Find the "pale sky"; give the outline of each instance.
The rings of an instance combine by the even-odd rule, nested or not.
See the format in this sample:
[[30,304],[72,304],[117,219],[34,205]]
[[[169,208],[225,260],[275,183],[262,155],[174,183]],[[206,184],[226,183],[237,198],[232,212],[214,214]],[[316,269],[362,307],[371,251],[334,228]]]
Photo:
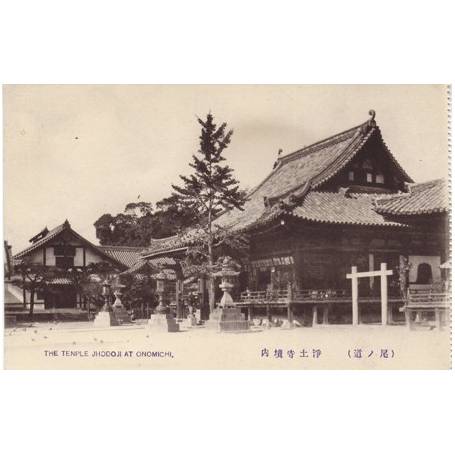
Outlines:
[[97,243],[93,223],[104,213],[118,214],[128,202],[139,200],[155,202],[170,194],[170,184],[179,182],[178,174],[190,174],[189,162],[198,145],[199,127],[195,116],[205,116],[210,110],[219,124],[224,121],[235,131],[226,156],[242,186],[252,188],[270,172],[279,148],[286,154],[367,120],[369,109],[376,109],[376,120],[392,153],[416,182],[448,176],[447,99],[446,86],[367,86],[290,86],[233,86],[211,85],[189,86],[125,85],[95,86],[85,85],[25,86],[4,86],[4,204],[5,236],[16,253],[28,245],[28,239],[46,226],[50,229],[68,219],[75,230],[92,242]]

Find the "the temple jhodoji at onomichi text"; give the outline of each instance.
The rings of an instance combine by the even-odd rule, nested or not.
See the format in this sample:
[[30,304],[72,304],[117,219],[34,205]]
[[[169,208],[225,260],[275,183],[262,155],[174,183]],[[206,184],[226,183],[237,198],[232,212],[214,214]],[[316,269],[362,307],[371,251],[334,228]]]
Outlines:
[[[398,162],[384,141],[373,110],[369,120],[359,125],[277,159],[270,174],[251,192],[243,211],[235,209],[220,216],[216,221],[220,226],[233,229],[246,234],[249,240],[248,258],[244,262],[237,296],[241,305],[260,311],[271,305],[274,312],[285,306],[296,316],[308,315],[313,321],[351,322],[351,281],[346,278],[354,265],[359,272],[379,270],[383,262],[393,273],[387,281],[390,319],[403,317],[399,311],[403,304],[403,286],[412,285],[444,286],[444,264],[449,260],[448,197],[446,182],[440,179],[416,184]],[[358,280],[358,295],[366,318],[380,318],[380,279],[373,277]],[[183,255],[191,240],[191,235],[152,240],[150,247],[142,253],[145,259]]]
[[[416,184],[398,162],[384,141],[372,110],[369,121],[286,155],[280,154],[270,173],[250,194],[243,211],[235,209],[221,215],[215,222],[220,226],[243,234],[249,241],[248,254],[241,258],[242,270],[233,294],[239,305],[257,313],[269,311],[306,321],[351,322],[352,281],[346,277],[355,267],[358,272],[380,270],[383,263],[391,273],[387,281],[389,320],[401,318],[399,310],[403,306],[404,285],[444,285],[444,265],[449,259],[448,206],[447,186],[444,180],[432,180]],[[71,229],[68,222],[51,231],[46,231],[31,240],[32,245],[14,257],[16,261],[27,257],[44,265],[85,266],[91,262],[109,261],[119,273],[139,273],[147,266],[156,271],[159,266],[167,267],[171,278],[176,285],[176,292],[170,294],[171,303],[181,308],[185,289],[183,282],[189,283],[192,279],[179,270],[178,263],[192,243],[191,231],[184,235],[152,240],[148,248],[102,247],[93,245]],[[379,319],[381,286],[379,275],[358,280],[358,295],[364,318]],[[204,300],[204,284],[199,284],[200,298]],[[76,304],[72,298],[68,305]]]

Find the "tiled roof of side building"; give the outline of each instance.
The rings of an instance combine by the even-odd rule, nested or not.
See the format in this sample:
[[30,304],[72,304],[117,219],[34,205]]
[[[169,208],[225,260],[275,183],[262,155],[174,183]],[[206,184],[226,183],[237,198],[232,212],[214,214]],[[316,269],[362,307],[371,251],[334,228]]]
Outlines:
[[127,267],[131,267],[135,264],[140,260],[140,255],[144,248],[142,247],[118,246],[103,246],[105,245],[97,247],[102,251]]
[[279,218],[289,216],[312,222],[332,224],[343,224],[350,225],[404,227],[408,224],[399,221],[386,219],[386,216],[379,213],[375,210],[375,200],[379,195],[376,193],[360,193],[356,194],[343,191],[338,192],[320,191],[310,191],[305,196],[304,200],[293,206],[285,205],[282,208],[278,203],[270,209],[265,211],[260,218],[250,225],[250,228],[259,227]]
[[202,233],[202,229],[194,228],[181,234],[159,239],[151,239],[149,247],[145,248],[142,252],[142,257],[146,258],[150,256],[185,250],[190,245],[199,239]]
[[142,269],[147,267],[145,266],[150,266],[151,268],[155,268],[158,270],[163,267],[171,267],[176,265],[176,261],[171,257],[156,257],[158,258],[146,259],[140,259],[126,271],[122,274],[128,274],[139,273]]
[[293,209],[292,214],[296,217],[310,221],[334,224],[342,224],[396,226],[401,226],[401,223],[386,220],[383,215],[376,212],[374,208],[374,200],[377,194],[349,194],[326,192],[320,192],[312,191],[307,194],[302,204]]
[[379,197],[376,200],[376,211],[382,214],[390,215],[407,216],[448,212],[449,205],[449,198],[447,185],[445,179],[437,179],[431,181],[409,185],[409,192],[391,196]]
[[[383,142],[381,132],[374,119],[278,159],[277,167],[249,194],[249,199],[246,203],[243,211],[235,209],[220,216],[215,222],[221,226],[244,229],[256,222],[264,213],[264,198],[271,199],[283,198],[294,192],[298,192],[307,186],[307,191],[316,190],[328,180],[343,169],[357,154],[374,134]],[[412,180],[401,167],[384,144],[384,149],[393,162],[405,181],[411,182]]]
[[[65,222],[46,233],[43,237],[36,241],[31,245],[15,255],[13,259],[17,265],[22,262],[26,256],[37,249],[46,245],[55,238],[65,231],[69,232],[86,246],[98,252],[104,259],[112,261],[117,267],[124,268],[125,264],[112,255],[107,253],[100,247],[93,244],[73,230],[68,220],[65,220]],[[139,247],[139,252],[142,250]]]
[[65,222],[51,230],[42,238],[20,252],[15,255],[13,259],[19,259],[43,245],[54,238],[66,229],[70,225],[66,220]]

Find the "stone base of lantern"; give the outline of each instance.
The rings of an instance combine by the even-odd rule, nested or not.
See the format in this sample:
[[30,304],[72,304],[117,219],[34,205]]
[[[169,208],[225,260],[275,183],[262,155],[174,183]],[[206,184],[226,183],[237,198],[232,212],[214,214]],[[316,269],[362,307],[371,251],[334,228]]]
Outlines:
[[231,307],[221,307],[213,310],[210,315],[210,319],[206,323],[206,327],[215,329],[220,332],[231,332],[244,331],[249,330],[250,326],[249,321],[246,320],[244,315],[239,308]]
[[114,313],[111,311],[100,310],[102,311],[99,311],[94,320],[94,327],[98,328],[102,328],[114,326],[120,325],[119,324],[116,319]]
[[131,317],[123,305],[123,304],[118,305],[114,304],[112,308],[113,308],[113,310],[114,316],[117,321],[119,325],[126,324],[130,324],[131,322]]
[[289,321],[290,320],[284,320],[280,328],[285,330],[288,329],[292,329],[296,326],[295,325],[294,323]]
[[187,318],[182,321],[182,326],[188,329],[190,329],[198,326],[196,317],[192,314],[188,314]]
[[176,321],[174,317],[169,314],[156,313],[158,314],[152,314],[148,322],[148,327],[154,331],[159,332],[179,332],[179,325]]

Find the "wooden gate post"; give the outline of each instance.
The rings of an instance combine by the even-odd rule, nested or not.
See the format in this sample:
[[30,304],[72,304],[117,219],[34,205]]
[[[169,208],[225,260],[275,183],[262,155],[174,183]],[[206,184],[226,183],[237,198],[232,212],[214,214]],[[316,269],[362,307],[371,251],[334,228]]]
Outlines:
[[360,278],[380,276],[381,282],[381,324],[386,325],[388,321],[388,315],[387,276],[392,275],[394,270],[387,270],[387,263],[381,263],[380,271],[373,271],[357,273],[357,266],[351,266],[351,273],[346,275],[347,279],[351,279],[352,287],[352,310],[353,314],[352,319],[354,327],[359,324],[358,297],[358,279]]
[[352,292],[352,324],[356,327],[359,323],[359,319],[358,296],[358,286],[357,267],[352,265],[351,269],[351,273],[352,277],[351,276]]
[[318,309],[316,304],[314,304],[312,310],[312,325],[314,328],[317,324],[318,326]]
[[381,271],[381,278],[380,276],[381,282],[381,323],[383,326],[387,324],[387,312],[388,314],[387,308],[388,304],[387,279],[386,271],[387,273],[387,267],[386,263],[381,263],[380,269]]

